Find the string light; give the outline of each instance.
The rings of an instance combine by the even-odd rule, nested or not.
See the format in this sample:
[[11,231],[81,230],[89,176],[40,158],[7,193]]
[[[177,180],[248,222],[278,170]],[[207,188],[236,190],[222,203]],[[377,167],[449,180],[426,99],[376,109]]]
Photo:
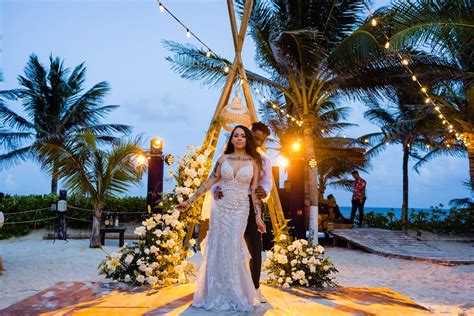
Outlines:
[[207,58],[211,57],[211,51],[209,50],[208,52],[207,50],[206,57],[209,57]]
[[[449,132],[456,136],[456,139],[463,142],[465,146],[469,146],[470,144],[467,139],[463,137],[454,129],[453,125],[449,123],[442,113],[440,108],[433,100],[428,94],[428,89],[419,82],[417,77],[409,67],[409,63],[408,59],[403,57],[399,51],[398,56],[400,59],[402,64],[412,76],[412,80],[420,85],[422,93],[426,94],[425,103],[431,104],[438,113],[440,113],[438,116],[442,121],[444,125],[449,124]],[[390,38],[384,32],[384,35],[387,40],[384,47],[387,49],[390,48]],[[373,17],[373,14],[369,7],[367,3],[364,3],[365,7],[368,11],[369,15]],[[371,22],[373,26],[375,26],[372,21]],[[372,18],[373,21],[376,18]]]
[[186,31],[186,36],[187,38],[191,38],[191,34],[192,35],[190,31],[189,30],[188,28]]
[[162,3],[158,1],[160,13],[161,11],[163,13],[165,10],[164,6],[161,4]]
[[224,68],[224,72],[227,74],[229,71],[229,67],[226,65]]
[[377,26],[377,21],[374,17],[371,21],[372,26],[375,26],[373,27]]

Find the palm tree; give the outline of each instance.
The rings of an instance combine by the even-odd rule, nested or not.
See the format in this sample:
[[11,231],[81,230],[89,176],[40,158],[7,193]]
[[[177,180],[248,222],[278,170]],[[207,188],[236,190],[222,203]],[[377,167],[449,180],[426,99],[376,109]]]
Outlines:
[[[462,69],[465,75],[452,85],[451,92],[456,92],[442,95],[436,101],[441,102],[446,96],[449,100],[443,104],[447,113],[443,113],[459,132],[467,138],[467,150],[469,159],[471,190],[474,190],[474,132],[473,128],[474,116],[474,19],[473,11],[474,0],[460,0],[456,1],[442,0],[398,0],[393,2],[392,6],[386,10],[378,13],[381,21],[391,33],[390,41],[395,50],[407,47],[414,48],[421,47],[431,49],[433,54],[441,56],[454,65]],[[444,147],[443,149],[434,153],[436,155],[442,153],[452,154],[452,149]],[[459,102],[454,105],[451,101],[457,98]]]
[[390,99],[394,100],[388,107],[382,108],[379,103],[371,100],[366,103],[371,108],[363,114],[367,119],[380,127],[381,132],[373,133],[359,137],[359,142],[371,148],[366,152],[369,158],[378,154],[385,149],[390,144],[398,144],[402,145],[403,154],[402,165],[403,182],[402,217],[402,225],[403,229],[407,229],[408,217],[408,205],[409,201],[408,196],[409,188],[408,165],[410,157],[419,160],[421,152],[431,150],[429,148],[438,147],[444,142],[443,136],[443,128],[434,113],[428,110],[426,104],[420,104],[420,97],[412,92],[408,92],[400,89],[397,94],[391,98],[383,99],[384,104]]
[[[120,135],[130,132],[131,126],[119,124],[102,124],[101,120],[119,105],[102,105],[104,99],[110,90],[109,83],[101,82],[84,92],[86,69],[83,63],[77,66],[71,71],[64,66],[62,61],[58,58],[50,57],[50,66],[48,70],[41,64],[36,55],[32,54],[25,68],[25,75],[17,77],[21,88],[16,89],[0,91],[0,98],[14,100],[20,100],[26,116],[22,116],[14,112],[0,99],[0,122],[10,129],[0,133],[0,142],[9,152],[0,155],[0,165],[6,167],[16,164],[20,161],[32,159],[39,163],[43,169],[50,167],[38,155],[38,145],[42,144],[46,138],[60,147],[68,137],[74,134],[81,133],[86,129],[96,134],[98,140],[105,142],[117,141],[116,132]],[[57,161],[49,161],[53,166],[51,185],[51,193],[56,194],[59,177],[57,171]]]
[[[353,181],[347,178],[353,170],[357,169],[363,171],[368,166],[368,162],[365,158],[364,153],[365,150],[359,146],[355,146],[355,140],[347,137],[332,136],[337,133],[341,133],[344,129],[356,125],[342,121],[348,119],[350,108],[338,105],[338,103],[332,100],[327,102],[319,108],[317,113],[320,129],[314,133],[315,158],[317,162],[319,174],[318,179],[319,201],[323,200],[324,192],[329,185],[336,188],[350,189],[351,185]],[[293,155],[291,148],[292,143],[300,139],[301,133],[298,127],[291,124],[286,120],[286,116],[274,111],[272,105],[267,103],[266,107],[261,110],[265,121],[271,128],[279,139],[280,147],[275,149],[288,158]]]
[[[250,33],[256,44],[256,61],[259,67],[268,74],[269,78],[247,71],[247,77],[249,82],[274,95],[280,94],[279,102],[287,113],[302,120],[302,125],[288,120],[288,125],[298,126],[305,145],[305,156],[308,162],[316,157],[314,137],[321,129],[321,121],[318,116],[319,110],[336,95],[343,93],[368,91],[377,92],[382,87],[392,84],[409,84],[408,76],[399,62],[398,54],[391,52],[387,55],[383,48],[384,42],[379,43],[378,39],[365,30],[361,18],[365,13],[365,1],[341,1],[319,0],[294,1],[286,0],[255,0],[250,20]],[[169,59],[173,64],[173,69],[187,79],[200,80],[211,85],[218,85],[224,82],[225,74],[223,61],[229,65],[229,60],[217,55],[207,56],[207,51],[171,42],[164,43],[176,55]],[[438,77],[440,69],[445,73],[446,63],[421,54],[411,54],[410,59],[415,69],[426,76]],[[318,205],[317,168],[308,169],[309,196],[312,213],[316,210]],[[244,0],[236,1],[238,10],[242,11]],[[316,223],[312,222],[312,233]]]
[[59,145],[54,143],[44,143],[38,148],[40,158],[46,162],[49,173],[57,173],[60,178],[64,179],[66,188],[79,195],[89,197],[94,210],[90,247],[95,248],[100,247],[100,220],[107,198],[126,192],[130,185],[139,183],[145,167],[137,166],[134,160],[135,156],[143,153],[140,147],[141,138],[137,138],[130,140],[122,140],[115,142],[109,150],[99,149],[97,145],[98,138],[92,133],[88,132],[83,134],[75,135],[66,139],[63,144]]

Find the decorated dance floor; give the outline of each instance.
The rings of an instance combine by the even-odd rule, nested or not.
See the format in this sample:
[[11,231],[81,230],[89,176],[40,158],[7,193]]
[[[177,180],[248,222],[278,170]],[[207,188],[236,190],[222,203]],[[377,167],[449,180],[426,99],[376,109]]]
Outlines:
[[[205,311],[191,306],[194,284],[183,285],[156,290],[148,288],[131,288],[117,283],[61,282],[0,311],[0,315],[152,315],[217,315],[222,313]],[[387,288],[338,288],[321,291],[302,289],[281,290],[277,288],[268,286],[262,286],[262,292],[269,302],[256,308],[252,315],[412,315],[423,315],[431,314],[427,309]],[[235,316],[241,313],[228,313]]]

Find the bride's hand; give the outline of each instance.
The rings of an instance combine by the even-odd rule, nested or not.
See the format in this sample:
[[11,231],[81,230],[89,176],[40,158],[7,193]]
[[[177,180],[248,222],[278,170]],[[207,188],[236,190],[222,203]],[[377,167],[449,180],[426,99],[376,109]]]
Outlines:
[[266,233],[266,226],[263,220],[258,215],[256,218],[257,229],[261,234]]
[[179,211],[185,211],[189,209],[190,205],[190,203],[186,202],[181,202],[180,204],[176,205],[175,209],[176,208]]

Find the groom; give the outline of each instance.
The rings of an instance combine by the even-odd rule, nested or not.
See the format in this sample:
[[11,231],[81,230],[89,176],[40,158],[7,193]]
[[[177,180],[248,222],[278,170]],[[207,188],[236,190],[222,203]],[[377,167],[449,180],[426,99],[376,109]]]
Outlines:
[[[257,291],[257,297],[261,303],[267,303],[259,288],[260,286],[260,279],[262,259],[262,235],[257,229],[255,214],[253,203],[250,203],[250,208],[247,226],[245,233],[245,238],[251,257],[250,264],[250,268],[254,285]],[[272,185],[272,171],[271,160],[261,149],[270,133],[269,129],[263,122],[257,122],[252,124],[251,131],[262,158],[262,171],[258,183],[258,187],[256,190],[257,196],[262,200],[266,200],[271,191]],[[213,191],[215,200],[224,197],[220,187],[216,186]],[[262,216],[264,212],[262,207]]]

